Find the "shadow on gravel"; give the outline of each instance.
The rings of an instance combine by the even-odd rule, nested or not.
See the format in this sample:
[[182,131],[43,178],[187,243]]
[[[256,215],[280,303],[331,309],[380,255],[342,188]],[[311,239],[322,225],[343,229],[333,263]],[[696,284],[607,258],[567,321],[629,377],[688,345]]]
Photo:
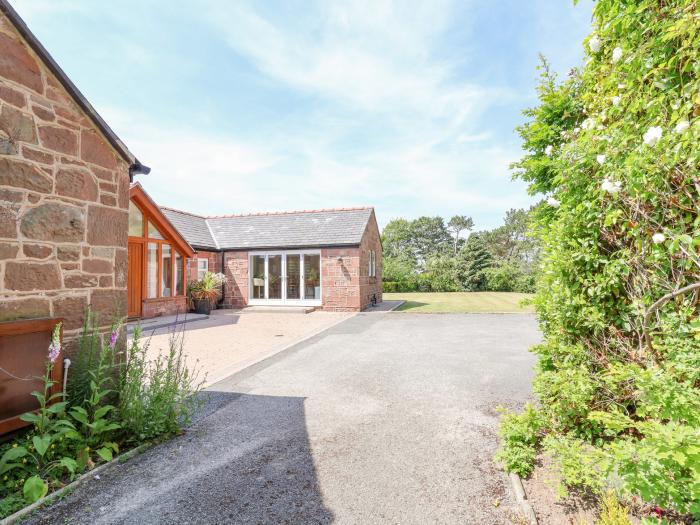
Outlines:
[[116,524],[189,524],[332,523],[335,515],[324,504],[317,478],[305,422],[305,398],[248,395],[232,392],[203,392],[203,403],[186,433],[158,446],[91,481],[60,502],[29,519],[27,523]]

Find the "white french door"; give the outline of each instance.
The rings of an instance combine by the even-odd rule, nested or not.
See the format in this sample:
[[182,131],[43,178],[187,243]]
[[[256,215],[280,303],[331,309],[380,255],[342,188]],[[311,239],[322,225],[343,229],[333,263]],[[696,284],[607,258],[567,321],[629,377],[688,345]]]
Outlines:
[[316,306],[321,305],[321,270],[320,251],[308,250],[291,250],[287,251],[261,252],[249,252],[249,305],[285,305]]

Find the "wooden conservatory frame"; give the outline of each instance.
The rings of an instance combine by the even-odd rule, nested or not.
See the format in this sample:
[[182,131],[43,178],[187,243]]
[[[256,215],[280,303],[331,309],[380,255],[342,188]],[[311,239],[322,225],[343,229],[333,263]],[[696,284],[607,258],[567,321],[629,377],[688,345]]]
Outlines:
[[[128,238],[129,248],[129,317],[142,317],[144,313],[144,305],[155,302],[161,302],[170,300],[181,301],[186,294],[188,260],[194,255],[194,250],[163,214],[159,208],[143,189],[137,182],[130,187],[130,210],[132,203],[142,214],[142,231],[140,236],[132,235],[130,230]],[[149,297],[148,288],[149,281],[148,264],[148,244],[156,244],[156,286],[155,297]],[[166,245],[170,246],[171,254],[170,258],[171,292],[169,296],[163,296],[162,282],[163,278],[163,247]],[[182,259],[181,283],[175,282],[177,253]],[[156,237],[149,235],[149,224],[154,226],[160,235]],[[182,293],[178,294],[178,284],[180,284]]]

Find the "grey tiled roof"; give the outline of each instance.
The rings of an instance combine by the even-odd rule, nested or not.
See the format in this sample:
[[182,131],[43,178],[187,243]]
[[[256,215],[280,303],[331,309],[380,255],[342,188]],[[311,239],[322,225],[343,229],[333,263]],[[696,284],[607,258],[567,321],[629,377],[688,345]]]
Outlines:
[[195,247],[205,247],[227,249],[298,248],[328,246],[346,246],[359,244],[372,212],[372,208],[356,208],[244,215],[205,218],[166,208],[162,210],[188,242]]
[[185,212],[168,208],[161,207],[161,211],[175,227],[190,245],[195,248],[205,248],[216,249],[217,245],[211,234],[205,218]]

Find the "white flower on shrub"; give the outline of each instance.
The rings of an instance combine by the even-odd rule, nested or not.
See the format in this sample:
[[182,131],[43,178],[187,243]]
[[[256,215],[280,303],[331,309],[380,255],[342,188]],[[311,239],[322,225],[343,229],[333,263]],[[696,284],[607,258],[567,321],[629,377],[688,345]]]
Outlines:
[[665,235],[663,233],[657,232],[652,237],[652,239],[655,244],[659,244],[663,243],[666,239]]
[[682,120],[676,125],[675,130],[676,133],[681,133],[689,128],[690,124],[687,120]]
[[612,63],[617,63],[622,57],[623,52],[621,48],[620,47],[616,47],[613,51],[612,56]]
[[663,132],[662,127],[654,126],[649,128],[643,136],[643,140],[645,144],[652,147],[656,145],[659,140],[662,136]]
[[612,98],[612,102],[613,106],[618,106],[621,100],[621,97],[619,96],[613,96]]
[[625,89],[626,85],[624,83],[620,83],[619,85],[618,83],[618,89],[623,90]]
[[594,125],[595,125],[594,121],[590,118],[586,118],[583,122],[581,126],[582,129],[586,130],[593,129]]
[[612,181],[608,178],[605,178],[601,184],[601,188],[608,193],[615,194],[619,192],[621,188],[621,183],[618,181]]
[[596,53],[600,51],[601,45],[600,39],[595,35],[589,39],[588,45],[589,49],[592,53]]
[[555,208],[561,207],[560,206],[560,201],[559,201],[555,198],[551,196],[547,198],[547,204]]
[[597,155],[596,159],[598,163],[598,164],[603,165],[606,159],[606,155],[602,154],[598,154],[600,155]]
[[545,155],[550,156],[552,156],[551,155],[553,151],[553,147],[552,145],[548,145],[545,149],[544,151]]
[[578,134],[580,132],[580,128],[579,127],[575,127],[573,131],[575,133],[573,134]]

